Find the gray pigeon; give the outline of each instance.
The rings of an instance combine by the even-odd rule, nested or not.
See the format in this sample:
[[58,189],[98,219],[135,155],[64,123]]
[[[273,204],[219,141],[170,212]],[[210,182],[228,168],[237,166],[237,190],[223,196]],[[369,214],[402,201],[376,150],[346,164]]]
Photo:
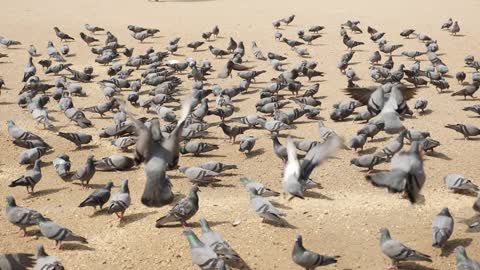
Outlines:
[[244,137],[240,139],[239,144],[239,151],[242,152],[246,154],[250,153],[253,148],[254,148],[257,138],[255,136],[249,135],[251,136]]
[[27,170],[24,175],[17,179],[13,181],[9,184],[9,187],[25,186],[29,194],[33,194],[35,185],[40,181],[42,177],[41,168],[41,159],[40,161],[39,159],[35,161],[34,166],[31,170]]
[[333,136],[337,136],[336,132],[333,129],[326,127],[323,121],[319,121],[318,124],[318,129],[320,136],[324,141],[328,139],[329,137]]
[[180,222],[184,226],[189,226],[186,222],[196,214],[199,208],[199,198],[197,193],[200,191],[197,185],[193,185],[187,197],[184,198],[174,205],[172,209],[168,213],[168,214],[160,218],[156,222],[156,227],[159,228],[168,223],[175,222]]
[[119,220],[123,220],[124,214],[126,210],[130,205],[131,201],[130,193],[128,185],[128,180],[126,179],[122,182],[119,193],[114,193],[112,196],[110,204],[108,208],[108,214],[110,214],[115,213]]
[[212,230],[208,224],[208,223],[203,217],[199,222],[202,230],[202,234],[200,240],[206,245],[213,249],[216,254],[217,254],[219,258],[224,259],[225,263],[233,267],[241,268],[242,260],[236,251],[232,249],[229,245],[218,232]]
[[33,164],[39,159],[47,152],[47,148],[43,147],[36,147],[34,148],[28,149],[22,152],[20,155],[18,162],[20,164]]
[[[24,270],[28,269],[34,265],[35,261],[36,260],[32,257],[35,256],[33,254],[23,253],[14,253],[10,254],[0,254],[0,269],[11,270]],[[0,37],[0,44],[2,40]]]
[[135,164],[135,160],[127,156],[119,155],[111,155],[111,156],[103,158],[94,162],[95,170],[104,171],[123,171],[131,169]]
[[208,184],[221,181],[221,180],[215,178],[220,175],[220,173],[212,171],[198,167],[181,167],[180,166],[179,171],[186,175],[189,180],[194,183],[201,185],[208,185]]
[[58,175],[62,178],[65,178],[70,175],[71,164],[69,156],[65,154],[61,154],[58,156],[53,161],[53,165],[56,171],[57,175]]
[[475,126],[468,124],[449,124],[445,126],[447,128],[455,130],[455,131],[460,133],[464,135],[465,140],[467,140],[472,136],[476,136],[480,135],[480,128],[478,128]]
[[432,262],[431,257],[428,255],[419,252],[406,246],[399,241],[391,239],[390,233],[388,229],[382,228],[380,231],[380,246],[383,254],[390,258],[392,262],[392,268],[397,268],[400,261],[423,261]]
[[395,138],[389,141],[386,146],[382,149],[382,152],[389,158],[391,158],[392,157],[402,149],[404,144],[404,139],[406,135],[406,131],[405,131],[403,132],[402,132]]
[[78,147],[76,148],[81,148],[82,145],[90,143],[92,139],[92,137],[91,135],[79,132],[77,133],[69,133],[59,132],[58,135],[59,136],[64,138],[73,143]]
[[468,257],[464,246],[458,246],[455,248],[456,258],[456,262],[457,270],[480,270],[480,262],[473,260]]
[[443,208],[439,214],[435,217],[432,223],[432,231],[433,241],[432,246],[434,247],[441,248],[445,247],[446,244],[453,232],[454,226],[454,221],[450,213],[448,208]]
[[479,187],[470,180],[463,175],[462,174],[458,174],[452,173],[454,174],[448,174],[448,175],[444,177],[444,181],[448,189],[451,191],[457,192],[468,191],[475,193],[479,193],[480,191]]
[[64,270],[64,266],[63,265],[58,257],[48,255],[45,250],[43,245],[38,243],[37,247],[36,258],[36,263],[33,269],[34,270]]
[[263,197],[259,195],[255,189],[249,189],[248,191],[250,198],[250,207],[262,218],[262,222],[266,222],[265,221],[280,225],[286,225],[287,221],[281,217],[286,215],[272,205],[268,200]]
[[132,137],[128,136],[130,137],[120,137],[111,141],[111,144],[117,147],[123,151],[127,151],[128,147],[135,145],[137,141],[137,139],[136,137]]
[[43,141],[41,137],[30,132],[15,125],[15,121],[9,120],[7,122],[8,132],[11,137],[16,140],[38,140]]
[[40,228],[42,235],[56,242],[56,248],[62,249],[62,242],[67,241],[82,242],[80,243],[88,244],[88,241],[83,237],[79,236],[75,234],[70,230],[62,226],[44,218],[41,216],[37,218],[37,223]]
[[197,166],[206,170],[213,171],[219,173],[223,172],[224,171],[233,169],[237,169],[237,165],[228,165],[224,163],[215,161],[210,161]]
[[82,189],[87,188],[91,179],[94,175],[96,170],[95,171],[95,166],[94,164],[95,160],[93,155],[89,155],[85,164],[81,167],[80,167],[72,178],[74,180],[79,180],[81,181]]
[[411,203],[415,203],[417,201],[419,193],[425,182],[426,178],[423,166],[423,162],[420,153],[420,145],[418,142],[414,142],[408,152],[401,152],[395,155],[391,160],[390,171],[386,172],[381,172],[371,175],[367,175],[366,178],[375,186],[388,188],[389,192],[405,192]]
[[101,210],[102,209],[104,204],[107,203],[110,197],[111,193],[111,189],[113,186],[113,182],[109,181],[104,187],[96,190],[92,193],[82,202],[79,205],[80,208],[88,206],[94,207],[95,211],[97,206],[99,206]]
[[201,155],[199,154],[204,153],[212,151],[219,149],[218,145],[208,143],[193,141],[191,141],[180,147],[180,153],[184,154],[188,154],[190,153],[196,156]]
[[362,133],[360,133],[352,138],[349,142],[347,146],[355,151],[359,148],[363,150],[363,148],[367,140],[367,135]]
[[350,164],[352,164],[358,167],[364,168],[368,168],[369,171],[372,171],[376,165],[386,162],[386,159],[377,155],[363,155],[357,158],[354,158],[350,160]]
[[295,242],[292,253],[292,260],[298,265],[302,267],[307,270],[315,269],[315,268],[332,264],[336,263],[339,256],[329,256],[321,255],[315,252],[305,249],[303,245],[302,235],[297,234],[295,237]]
[[7,202],[6,209],[6,216],[9,222],[18,227],[19,227],[19,232],[21,236],[25,236],[27,232],[26,233],[26,228],[37,224],[37,217],[42,215],[35,210],[18,206],[13,196],[7,196],[6,201]]
[[276,197],[280,195],[280,193],[272,190],[270,188],[266,187],[262,184],[251,179],[247,177],[240,177],[240,180],[245,187],[247,191],[251,190],[255,190],[256,194],[263,197]]
[[186,236],[189,243],[192,260],[193,263],[198,266],[203,270],[227,270],[225,263],[222,259],[220,259],[213,249],[205,244],[200,240],[198,238],[195,234],[190,228],[186,228],[183,233]]

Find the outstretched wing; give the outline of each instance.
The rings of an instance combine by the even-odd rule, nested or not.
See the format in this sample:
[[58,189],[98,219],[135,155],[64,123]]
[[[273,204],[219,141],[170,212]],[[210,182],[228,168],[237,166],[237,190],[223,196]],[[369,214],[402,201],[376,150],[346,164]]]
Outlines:
[[372,93],[376,90],[377,86],[373,86],[369,87],[356,87],[348,88],[344,90],[350,97],[358,101],[364,105],[368,104],[368,102]]

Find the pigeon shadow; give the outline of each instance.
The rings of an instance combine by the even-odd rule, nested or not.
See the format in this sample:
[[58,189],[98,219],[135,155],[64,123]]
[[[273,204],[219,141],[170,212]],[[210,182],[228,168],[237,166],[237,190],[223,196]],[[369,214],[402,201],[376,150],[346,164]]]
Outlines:
[[203,154],[199,155],[196,155],[198,156],[192,155],[192,157],[198,157],[202,158],[200,157],[209,158],[222,158],[226,157],[225,155],[213,154]]
[[283,219],[283,223],[279,223],[267,220],[263,220],[262,223],[270,225],[275,227],[282,228],[297,229],[297,227],[289,223],[288,221],[284,220]]
[[108,215],[108,208],[103,208],[101,209],[96,211],[91,215],[88,217],[92,218],[103,215]]
[[333,201],[334,199],[322,194],[318,192],[311,191],[307,191],[304,193],[305,197],[306,197],[318,199],[322,199],[330,201]]
[[438,270],[438,269],[425,266],[416,263],[410,262],[405,262],[407,263],[403,263],[399,264],[399,269],[414,270]]
[[372,154],[376,152],[377,148],[378,147],[372,147],[370,148],[361,150],[357,152],[357,153],[361,155],[366,154]]
[[423,111],[419,111],[418,113],[420,116],[429,115],[433,112],[431,109],[427,109]]
[[85,145],[87,146],[78,147],[73,150],[74,151],[89,150],[99,148],[99,145]]
[[129,224],[143,219],[153,214],[158,213],[155,211],[149,211],[151,212],[146,212],[130,214],[125,216],[124,217],[119,223],[119,227],[123,227],[129,225]]
[[92,251],[96,250],[93,248],[82,244],[72,243],[66,243],[62,245],[63,250],[71,250],[69,251],[77,250]]
[[[216,226],[225,224],[229,224],[231,222],[223,221],[208,221],[208,225],[211,227],[215,227]],[[180,223],[176,223],[174,224],[166,224],[159,227],[160,228],[179,228],[184,226]],[[193,222],[191,223],[187,223],[189,224],[191,228],[199,228],[201,227],[199,222]]]
[[40,197],[45,196],[56,193],[62,190],[66,189],[68,189],[64,187],[62,188],[57,188],[41,190],[34,193],[29,196],[28,199]]
[[[90,190],[102,188],[106,185],[104,184],[91,184],[91,182],[88,186]],[[71,183],[74,185],[81,186],[81,183],[77,183],[79,182],[75,183]]]
[[468,247],[473,241],[473,239],[471,238],[462,238],[460,239],[456,239],[448,241],[443,249],[442,248],[441,256],[447,257],[454,252],[454,250],[457,246],[461,246]]
[[446,155],[446,154],[434,151],[429,151],[431,152],[425,153],[425,155],[445,160],[452,160],[451,158]]
[[278,208],[283,209],[289,210],[293,208],[290,207],[275,201],[270,201],[270,203],[274,206]]
[[256,149],[252,151],[251,152],[246,154],[246,158],[248,159],[253,158],[260,155],[264,154],[265,152],[264,148],[258,148],[260,149]]

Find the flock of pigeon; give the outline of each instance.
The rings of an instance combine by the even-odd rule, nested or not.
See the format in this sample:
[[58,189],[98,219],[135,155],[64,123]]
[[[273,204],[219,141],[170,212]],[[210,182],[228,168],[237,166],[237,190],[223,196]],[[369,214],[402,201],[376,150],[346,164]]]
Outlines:
[[[252,129],[264,129],[270,134],[275,155],[283,161],[282,193],[289,199],[304,199],[307,190],[318,188],[320,184],[310,178],[314,169],[340,149],[362,149],[367,142],[382,132],[397,135],[377,153],[361,155],[350,160],[351,164],[368,170],[365,178],[375,186],[385,188],[394,193],[401,193],[412,203],[416,203],[426,179],[422,158],[441,144],[432,138],[429,132],[405,128],[401,120],[414,114],[407,103],[421,86],[432,84],[440,92],[451,87],[446,77],[451,71],[437,54],[439,43],[427,35],[408,28],[399,35],[407,39],[416,38],[425,44],[425,51],[403,51],[400,55],[414,61],[410,68],[401,63],[396,69],[392,54],[404,46],[385,40],[386,33],[369,26],[367,32],[379,49],[371,54],[369,73],[376,85],[366,87],[357,85],[358,77],[349,63],[355,56],[355,48],[365,44],[354,40],[354,35],[363,33],[360,22],[350,20],[340,26],[341,39],[348,52],[340,57],[338,68],[345,76],[345,93],[352,98],[336,103],[329,117],[332,121],[343,121],[353,115],[353,120],[366,123],[352,139],[345,139],[318,119],[322,102],[317,95],[320,85],[309,81],[326,74],[316,69],[318,62],[302,58],[309,55],[308,46],[322,37],[323,26],[313,26],[305,31],[298,31],[298,38],[287,38],[277,29],[274,38],[284,43],[299,56],[298,64],[286,70],[285,56],[271,52],[265,54],[254,41],[250,52],[257,61],[267,61],[278,74],[260,93],[254,106],[258,114],[239,116],[235,106],[235,96],[249,94],[248,89],[266,70],[255,70],[242,60],[247,51],[244,43],[230,38],[225,49],[206,45],[221,34],[218,26],[200,35],[202,39],[185,44],[194,54],[200,47],[207,47],[214,58],[224,58],[225,65],[215,70],[209,60],[196,61],[193,57],[182,61],[168,59],[180,48],[180,36],[170,40],[164,51],[152,49],[138,53],[118,40],[114,33],[88,23],[79,35],[95,56],[95,65],[108,65],[107,74],[95,74],[93,65],[77,71],[67,60],[70,53],[69,42],[77,42],[76,38],[54,27],[54,33],[61,43],[60,48],[48,40],[47,57],[41,57],[33,45],[28,48],[29,59],[21,79],[25,86],[18,93],[18,105],[30,113],[36,123],[53,132],[57,130],[50,118],[48,105],[52,98],[71,123],[83,128],[95,127],[88,115],[113,115],[112,125],[99,131],[100,140],[109,139],[121,152],[133,147],[134,157],[117,154],[99,159],[90,154],[83,165],[72,165],[67,153],[58,154],[52,163],[60,178],[80,181],[82,188],[88,188],[97,171],[120,171],[143,168],[145,173],[145,188],[142,194],[130,194],[128,180],[123,180],[119,190],[112,194],[112,181],[92,192],[78,207],[108,207],[108,213],[123,219],[132,201],[138,198],[146,207],[161,207],[173,203],[174,197],[168,171],[177,170],[192,182],[191,190],[186,197],[177,202],[167,214],[157,220],[155,226],[160,228],[169,223],[181,223],[190,246],[192,261],[202,269],[223,269],[248,267],[246,263],[218,232],[212,230],[206,219],[200,219],[202,234],[199,238],[187,223],[199,210],[199,188],[217,185],[225,171],[237,169],[236,165],[213,161],[190,167],[178,166],[182,155],[198,156],[219,149],[219,145],[200,141],[209,136],[208,128],[219,127],[232,144],[239,143],[238,151],[248,155],[255,147],[257,137],[243,134]],[[36,184],[42,180],[42,156],[54,149],[44,139],[8,120],[8,133],[16,146],[26,148],[17,159],[20,165],[30,165],[23,175],[12,181],[8,187],[25,187],[28,193],[34,193]],[[8,195],[6,211],[9,222],[18,227],[20,235],[25,236],[27,227],[38,226],[42,235],[55,242],[55,247],[61,249],[64,241],[75,241],[88,245],[88,240],[32,209],[18,205],[14,197]],[[277,226],[291,226],[284,214],[267,199],[281,194],[245,175],[240,180],[249,196],[251,209],[265,222]],[[48,255],[43,246],[38,245],[35,262],[31,254],[0,254],[0,269],[24,269],[35,264],[34,269],[63,269],[60,258]],[[380,232],[381,251],[393,262],[389,269],[396,269],[402,261],[431,261],[431,257],[392,239],[388,229],[382,228]],[[294,263],[306,269],[337,263],[339,256],[322,255],[304,248],[301,235],[296,235],[291,256]],[[443,208],[432,222],[433,247],[443,248],[452,234],[455,223],[448,208]],[[480,62],[472,56],[465,56],[465,65],[475,71],[468,85],[465,71],[456,72],[455,76],[462,88],[451,96],[473,97],[480,85]],[[295,122],[302,117],[318,122],[319,140],[288,138],[285,146],[279,140],[279,134],[295,128]],[[90,107],[76,108],[73,101],[88,96],[83,84],[94,81],[100,85],[106,101]],[[448,188],[457,192],[479,192],[479,187],[461,174],[450,174],[443,179]],[[79,150],[93,141],[92,136],[81,132],[57,132],[58,136],[75,144]],[[457,269],[480,269],[480,263],[468,257],[464,247],[458,246],[456,250]],[[444,126],[464,135],[465,140],[480,134],[480,128],[469,124],[453,123]],[[129,25],[131,36],[140,42],[155,36],[160,30]],[[214,76],[224,78],[233,77],[234,70],[240,81],[238,85],[226,87],[206,83]],[[459,23],[450,19],[440,27],[454,35],[460,32]],[[156,117],[140,117],[129,110],[129,106],[142,107],[146,113],[155,111]],[[289,24],[295,19],[294,15],[273,22],[274,29]],[[7,48],[18,46],[20,42],[0,36],[0,43]],[[416,100],[414,108],[421,114],[428,106],[428,100]],[[192,80],[192,90],[181,94],[181,85],[186,80]],[[375,171],[375,166],[390,161],[390,171]],[[416,58],[426,55],[431,65],[422,68]],[[43,73],[57,76],[52,84],[42,81]],[[479,104],[463,109],[480,115]],[[207,122],[204,118],[212,115],[218,117],[218,123]],[[98,40],[96,32],[106,32],[106,40]],[[480,213],[480,200],[476,200],[472,209]],[[287,110],[281,108],[293,102],[297,108]],[[403,150],[405,139],[411,143],[409,149]],[[213,108],[209,98],[210,94],[215,101]],[[359,113],[354,111],[361,107],[367,108]],[[306,78],[307,83],[298,81],[302,77]],[[0,79],[0,89],[6,83]],[[0,58],[9,56],[0,52]],[[147,88],[146,95],[139,91]],[[479,226],[479,221],[469,226]]]

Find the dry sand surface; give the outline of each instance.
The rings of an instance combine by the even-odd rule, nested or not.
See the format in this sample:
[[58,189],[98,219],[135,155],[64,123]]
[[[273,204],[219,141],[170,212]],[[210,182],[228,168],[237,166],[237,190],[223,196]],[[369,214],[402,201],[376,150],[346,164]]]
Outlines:
[[[296,32],[315,24],[324,25],[323,37],[307,48],[326,75],[320,82],[319,96],[324,96],[321,115],[329,126],[348,139],[362,126],[357,123],[331,121],[328,116],[333,104],[347,97],[342,90],[346,85],[346,80],[336,67],[341,54],[346,52],[339,33],[339,25],[349,19],[359,19],[363,30],[369,25],[387,33],[386,38],[391,42],[404,44],[408,50],[424,50],[424,45],[415,39],[403,39],[398,35],[403,29],[413,28],[438,40],[442,59],[450,69],[450,75],[464,69],[470,81],[472,69],[464,68],[463,57],[468,54],[477,54],[480,41],[478,18],[480,2],[471,0],[459,1],[323,1],[228,0],[210,1],[129,1],[125,0],[37,1],[3,1],[0,35],[22,41],[23,45],[13,49],[0,48],[0,53],[9,53],[8,61],[0,64],[0,75],[11,90],[2,92],[0,99],[0,148],[0,198],[12,194],[20,205],[30,207],[88,239],[89,245],[66,244],[66,251],[53,251],[54,242],[42,237],[33,226],[27,238],[18,238],[15,227],[6,220],[4,210],[0,214],[0,253],[33,252],[37,243],[43,243],[50,254],[61,257],[67,269],[196,269],[191,262],[188,245],[180,227],[155,229],[155,220],[167,212],[170,206],[158,209],[142,206],[140,199],[145,180],[143,168],[117,173],[98,172],[90,182],[97,188],[112,179],[116,191],[122,179],[129,179],[133,205],[127,210],[125,221],[120,224],[104,212],[92,216],[92,209],[76,207],[91,191],[81,190],[79,185],[61,181],[50,162],[60,153],[69,153],[74,170],[84,163],[88,155],[93,153],[98,158],[118,153],[108,140],[97,137],[98,130],[111,124],[111,118],[86,113],[96,127],[82,130],[68,121],[53,100],[46,106],[62,131],[81,131],[94,135],[93,147],[75,152],[74,145],[58,138],[54,133],[35,125],[29,113],[16,105],[23,69],[28,58],[25,49],[32,43],[44,54],[47,41],[52,40],[58,48],[60,43],[52,29],[55,25],[78,40],[68,43],[74,55],[67,59],[78,70],[89,64],[95,67],[96,81],[106,78],[106,67],[94,63],[94,57],[78,35],[85,23],[95,24],[113,32],[121,42],[135,47],[135,53],[143,53],[149,46],[162,51],[172,37],[181,37],[179,55],[168,58],[182,60],[186,57],[211,60],[218,71],[225,63],[226,59],[214,59],[205,46],[196,54],[184,46],[189,42],[201,39],[201,33],[218,24],[222,33],[211,45],[225,48],[230,36],[245,42],[247,65],[268,70],[251,88],[248,95],[237,96],[234,100],[239,109],[235,116],[254,114],[258,90],[277,74],[267,63],[255,60],[251,52],[251,41],[256,41],[264,53],[271,51],[288,56],[289,68],[301,61],[285,44],[274,40],[272,21],[296,13],[295,22],[281,29],[286,37],[296,38]],[[408,201],[368,184],[361,169],[349,165],[349,160],[358,155],[352,151],[342,150],[314,171],[312,178],[322,183],[323,190],[315,190],[304,200],[287,201],[281,197],[275,199],[287,215],[287,219],[299,229],[278,228],[264,223],[249,207],[249,198],[238,180],[241,175],[249,176],[277,190],[281,190],[281,161],[274,156],[270,138],[265,130],[251,130],[246,133],[259,137],[256,148],[261,154],[247,158],[237,151],[238,145],[227,144],[220,129],[212,128],[205,141],[220,144],[220,149],[203,157],[181,156],[180,165],[194,165],[213,159],[238,166],[235,175],[222,177],[224,187],[203,187],[200,195],[200,210],[192,220],[195,233],[200,233],[198,219],[205,216],[253,269],[295,269],[291,254],[295,233],[302,233],[306,247],[324,254],[342,255],[338,263],[323,269],[383,269],[390,261],[380,253],[378,232],[381,227],[389,228],[393,237],[416,249],[433,256],[433,263],[404,264],[404,269],[455,269],[454,246],[465,245],[470,256],[480,259],[479,234],[466,231],[467,227],[461,220],[472,218],[474,197],[449,193],[442,182],[447,173],[458,172],[480,182],[479,140],[464,141],[461,135],[443,127],[447,123],[469,123],[480,127],[480,120],[461,108],[480,102],[452,97],[448,94],[438,94],[432,86],[418,89],[418,95],[408,103],[412,108],[415,98],[428,98],[431,112],[405,120],[405,126],[430,131],[432,137],[442,143],[435,156],[425,156],[426,182],[421,203],[412,206]],[[23,188],[7,188],[8,182],[23,174],[25,167],[18,165],[17,158],[22,149],[13,145],[4,122],[13,118],[17,124],[41,136],[55,148],[43,158],[43,178],[36,188],[38,195],[28,196]],[[431,221],[441,208],[448,206],[457,223],[447,247],[448,256],[440,256],[440,251],[431,247]],[[368,56],[377,47],[365,34],[350,34],[354,39],[366,42],[354,56],[352,65],[361,79],[359,85],[373,84],[368,74]],[[160,35],[141,44],[132,38],[126,27],[130,24],[159,28]],[[297,129],[284,134],[318,140],[317,121],[303,118],[297,124]],[[74,97],[75,106],[82,107],[105,101],[97,83],[83,84],[88,94],[88,98]],[[186,194],[191,184],[179,171],[170,171],[174,194]],[[454,37],[438,28],[449,16],[459,20],[463,36]],[[392,136],[382,133],[373,141],[366,144],[366,153],[381,148]],[[208,82],[228,87],[238,84],[240,78],[217,79],[214,71]],[[183,80],[182,94],[188,93],[192,82],[180,75]],[[412,64],[404,57],[394,56],[395,64]],[[55,77],[44,75],[37,64],[38,75],[51,83]],[[451,91],[461,87],[450,77]],[[427,57],[421,56],[422,66],[428,65]],[[231,225],[236,219],[242,221],[236,228]],[[138,77],[141,71],[135,71],[133,77]],[[142,110],[130,108],[139,115]],[[207,121],[218,121],[209,115]],[[103,41],[105,36],[100,34],[96,36]],[[388,164],[378,167],[388,169]]]

